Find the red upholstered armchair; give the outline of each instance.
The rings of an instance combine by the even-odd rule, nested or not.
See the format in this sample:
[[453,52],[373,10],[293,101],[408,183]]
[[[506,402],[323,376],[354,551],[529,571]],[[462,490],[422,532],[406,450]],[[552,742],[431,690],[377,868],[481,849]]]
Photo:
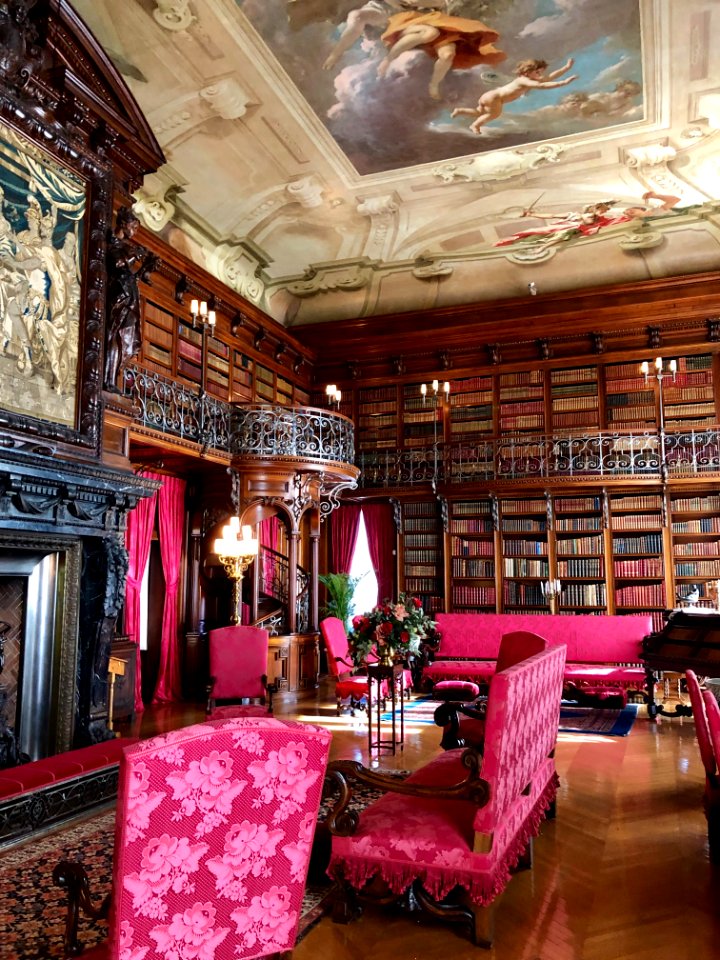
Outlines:
[[[294,947],[331,738],[331,733],[319,727],[265,716],[202,723],[141,742],[125,750],[120,765],[108,941],[83,955],[89,960],[137,960],[141,958],[227,960],[241,960],[290,950]],[[54,882],[68,890],[69,900],[65,947],[67,957],[79,953],[77,934],[79,909],[98,919],[109,911],[92,907],[87,878],[80,863],[61,862],[53,871]]]
[[338,716],[340,716],[344,701],[349,704],[350,711],[353,717],[356,709],[365,709],[369,692],[368,679],[366,675],[353,674],[354,664],[348,648],[348,640],[343,621],[336,617],[328,617],[320,622],[320,631],[325,644],[329,672],[336,680],[335,690]]
[[[210,682],[208,686],[207,712],[211,720],[239,716],[256,716],[272,714],[272,698],[276,685],[267,683],[267,673],[269,638],[268,631],[260,627],[235,625],[209,631]],[[218,700],[235,701],[233,705],[217,706]],[[254,703],[242,703],[242,701],[257,701]]]
[[703,803],[708,825],[708,844],[710,861],[716,864],[720,863],[720,773],[718,767],[718,749],[720,749],[720,709],[711,691],[701,691],[695,671],[686,670],[687,689],[690,697],[697,741],[701,758],[705,772],[705,785],[703,797]]

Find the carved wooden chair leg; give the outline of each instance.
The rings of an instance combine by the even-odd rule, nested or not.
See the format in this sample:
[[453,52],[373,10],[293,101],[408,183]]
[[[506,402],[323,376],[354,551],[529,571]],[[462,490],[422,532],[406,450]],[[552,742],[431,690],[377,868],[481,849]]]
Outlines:
[[464,745],[463,741],[459,736],[459,721],[457,708],[457,704],[443,703],[435,709],[434,718],[435,724],[443,728],[443,734],[441,740],[440,745],[443,750],[455,749]]
[[528,870],[533,868],[533,839],[530,838],[524,851],[518,859],[517,870]]
[[356,892],[350,884],[340,878],[336,884],[333,894],[332,907],[332,918],[334,923],[346,924],[352,921],[359,913],[359,909]]
[[471,908],[474,916],[473,941],[475,945],[490,948],[492,945],[494,937],[494,913],[493,904],[485,906],[474,906]]
[[706,812],[708,828],[708,845],[710,862],[716,865],[720,864],[720,803],[711,801],[706,803]]
[[68,897],[68,904],[64,940],[64,957],[72,957],[80,955],[84,948],[78,937],[78,926],[81,911],[91,919],[107,919],[111,900],[107,896],[98,909],[93,903],[90,893],[88,876],[82,864],[69,861],[60,861],[53,870],[53,881],[56,886],[66,889]]
[[342,701],[339,695],[336,699],[336,714],[338,717],[341,716],[342,708]]

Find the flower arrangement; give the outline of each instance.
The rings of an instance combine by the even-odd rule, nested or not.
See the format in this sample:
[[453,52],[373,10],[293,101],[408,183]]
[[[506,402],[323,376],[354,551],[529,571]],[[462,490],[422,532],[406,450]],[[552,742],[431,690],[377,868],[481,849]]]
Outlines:
[[420,599],[401,592],[396,602],[385,600],[368,613],[354,617],[352,621],[353,628],[348,638],[349,648],[356,665],[363,664],[374,647],[380,660],[400,658],[404,659],[419,652],[421,642],[432,634],[436,626],[436,622],[424,612]]

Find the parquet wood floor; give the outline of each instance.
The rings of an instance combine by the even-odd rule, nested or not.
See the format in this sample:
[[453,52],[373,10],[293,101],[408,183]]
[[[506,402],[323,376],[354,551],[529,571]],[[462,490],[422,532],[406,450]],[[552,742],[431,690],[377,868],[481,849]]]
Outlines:
[[[556,760],[561,781],[556,822],[546,824],[535,844],[534,869],[515,875],[495,909],[495,945],[489,951],[473,947],[459,929],[381,909],[368,909],[359,920],[343,927],[325,916],[295,948],[293,960],[467,960],[647,960],[713,960],[720,957],[720,869],[712,869],[708,860],[706,824],[701,803],[704,778],[691,718],[648,720],[643,711],[626,738],[560,734]],[[277,714],[319,721],[334,730],[332,758],[352,758],[367,763],[367,737],[364,716],[335,718],[329,687],[322,685],[318,697],[277,701]],[[392,769],[414,768],[438,753],[439,730],[433,726],[407,725],[405,750],[382,758],[380,766]],[[147,710],[142,721],[142,736],[199,719],[198,712],[187,706]]]

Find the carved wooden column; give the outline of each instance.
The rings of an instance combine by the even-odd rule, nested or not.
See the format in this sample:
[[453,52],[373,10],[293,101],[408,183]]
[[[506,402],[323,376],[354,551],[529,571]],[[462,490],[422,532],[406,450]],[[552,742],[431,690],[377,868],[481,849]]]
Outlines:
[[310,583],[309,626],[310,631],[317,632],[319,628],[319,591],[318,587],[319,563],[319,544],[320,536],[319,531],[317,533],[313,532],[310,537]]
[[300,541],[300,536],[298,531],[294,530],[290,533],[289,546],[288,569],[288,629],[291,634],[297,632],[297,607],[298,593],[297,586],[298,564],[298,553]]

